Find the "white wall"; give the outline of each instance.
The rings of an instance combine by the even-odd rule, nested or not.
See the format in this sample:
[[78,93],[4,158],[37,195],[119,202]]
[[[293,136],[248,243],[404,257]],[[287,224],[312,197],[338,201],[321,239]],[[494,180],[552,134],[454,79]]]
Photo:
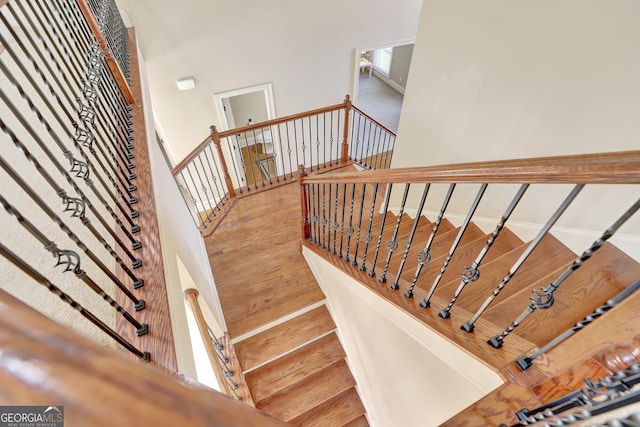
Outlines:
[[151,101],[146,78],[146,67],[141,53],[139,51],[140,70],[142,83],[143,97],[152,178],[157,211],[170,311],[179,371],[184,374],[193,378],[197,378],[188,326],[183,295],[183,288],[194,287],[200,291],[203,310],[207,315],[206,305],[213,312],[213,316],[208,316],[207,320],[214,333],[218,334],[226,330],[203,239],[197,229],[166,163],[154,136],[154,126]]
[[[406,91],[392,167],[405,167],[501,159],[640,149],[640,131],[640,27],[637,23],[640,16],[640,2],[621,0],[514,1],[510,0],[481,0],[472,2],[457,0],[424,0]],[[584,237],[576,247],[580,251],[637,199],[640,186],[593,186],[586,189],[559,222],[559,226],[578,229]],[[531,189],[512,218],[532,225],[544,222],[570,189],[541,185]],[[515,189],[486,197],[478,212],[481,216],[499,218]],[[477,186],[452,201],[450,212],[465,215],[476,190]],[[640,214],[621,229],[637,247],[640,242]],[[434,202],[427,201],[427,210],[438,211],[444,190],[434,191]],[[418,205],[415,196],[410,205]],[[459,188],[458,197],[466,192]]]
[[503,383],[498,375],[469,355],[416,321],[410,316],[373,293],[344,273],[329,264],[310,250],[303,248],[304,255],[327,298],[327,303],[338,329],[338,333],[346,352],[351,370],[358,384],[358,391],[365,405],[372,425],[381,427],[388,426],[437,426]]
[[[179,161],[208,135],[210,124],[220,124],[213,102],[212,94],[270,82],[273,83],[276,114],[282,116],[341,102],[346,94],[352,92],[355,49],[359,46],[375,46],[414,38],[422,0],[404,0],[397,2],[381,0],[355,0],[348,2],[329,0],[323,2],[278,0],[266,2],[258,0],[235,2],[216,0],[183,2],[179,4],[166,0],[118,0],[118,4],[125,10],[135,26],[147,64],[149,80],[154,106],[168,143]],[[175,80],[193,75],[197,83],[195,90],[178,92]]]

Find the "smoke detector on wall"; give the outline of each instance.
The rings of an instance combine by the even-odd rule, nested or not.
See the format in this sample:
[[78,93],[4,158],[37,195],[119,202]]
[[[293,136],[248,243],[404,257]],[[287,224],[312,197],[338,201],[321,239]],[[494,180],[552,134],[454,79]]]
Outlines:
[[178,89],[182,91],[189,90],[195,88],[195,79],[192,77],[188,77],[190,78],[181,79],[177,81],[177,85]]

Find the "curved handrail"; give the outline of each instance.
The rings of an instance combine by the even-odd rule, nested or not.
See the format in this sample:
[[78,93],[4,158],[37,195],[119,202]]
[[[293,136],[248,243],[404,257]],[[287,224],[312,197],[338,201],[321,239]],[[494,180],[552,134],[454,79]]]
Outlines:
[[403,168],[361,172],[336,173],[308,176],[303,179],[304,183],[419,183],[429,182],[486,183],[565,183],[640,184],[640,151],[625,151],[590,154],[544,157],[497,161],[477,162],[410,168]]

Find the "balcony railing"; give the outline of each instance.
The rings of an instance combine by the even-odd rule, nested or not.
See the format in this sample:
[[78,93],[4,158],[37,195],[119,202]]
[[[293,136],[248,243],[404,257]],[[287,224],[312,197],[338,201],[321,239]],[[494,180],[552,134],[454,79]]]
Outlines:
[[389,168],[395,142],[395,133],[352,105],[348,95],[343,103],[222,132],[211,126],[211,133],[195,150],[175,167],[172,171],[197,226],[204,234],[208,234],[233,198],[293,181],[299,164],[304,164],[309,173],[326,172],[353,162],[367,169],[384,169]]

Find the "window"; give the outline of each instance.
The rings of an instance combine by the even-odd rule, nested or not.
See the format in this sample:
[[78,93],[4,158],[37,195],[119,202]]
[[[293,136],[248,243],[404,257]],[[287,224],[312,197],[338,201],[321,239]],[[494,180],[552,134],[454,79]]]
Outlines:
[[393,47],[387,48],[374,50],[374,55],[373,66],[379,71],[385,75],[389,76],[392,57]]

